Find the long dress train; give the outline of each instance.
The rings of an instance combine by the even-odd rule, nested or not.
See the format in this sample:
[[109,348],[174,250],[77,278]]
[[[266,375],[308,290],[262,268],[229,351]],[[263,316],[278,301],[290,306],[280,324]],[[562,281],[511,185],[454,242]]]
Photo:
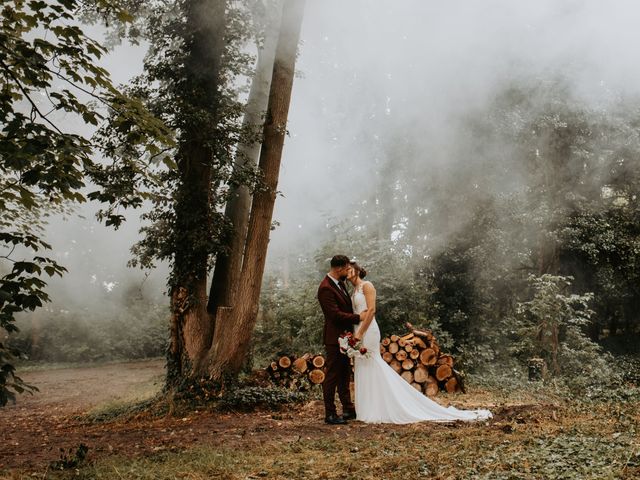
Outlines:
[[[355,358],[354,368],[355,386],[355,406],[358,420],[369,423],[385,423],[404,424],[424,421],[447,422],[458,420],[469,421],[485,420],[493,416],[489,410],[460,410],[453,407],[443,407],[416,390],[391,368],[382,358],[380,352],[380,330],[374,317],[362,340],[363,344],[371,354],[370,358]],[[352,298],[355,314],[367,309],[362,282],[354,292]]]

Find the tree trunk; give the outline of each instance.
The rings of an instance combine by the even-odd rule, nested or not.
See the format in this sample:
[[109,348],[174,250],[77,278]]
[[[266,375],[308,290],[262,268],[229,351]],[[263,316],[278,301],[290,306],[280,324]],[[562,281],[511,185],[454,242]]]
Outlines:
[[[209,296],[207,309],[210,314],[216,315],[218,306],[232,306],[232,300],[235,296],[241,271],[251,204],[251,193],[249,187],[244,183],[237,186],[232,186],[225,209],[225,216],[232,228],[227,243],[228,251],[217,255]],[[258,54],[258,60],[247,103],[246,111],[243,121],[243,130],[249,131],[249,137],[238,148],[234,168],[237,174],[254,167],[258,162],[260,153],[263,116],[267,108],[282,12],[280,7],[266,27],[264,43]]]
[[278,179],[294,75],[295,62],[305,0],[284,0],[282,23],[275,59],[262,147],[259,164],[263,185],[255,192],[252,205],[242,270],[235,307],[230,309],[220,309],[214,336],[209,358],[209,373],[212,381],[221,382],[234,378],[241,369],[257,317],[261,285],[272,222],[272,217],[277,190]]
[[185,14],[190,28],[184,39],[185,59],[185,80],[181,86],[192,103],[188,108],[198,111],[199,115],[189,114],[180,126],[181,133],[177,153],[177,160],[180,182],[176,193],[175,214],[175,253],[172,276],[171,295],[171,334],[168,354],[167,387],[177,387],[183,380],[198,374],[200,366],[211,342],[211,322],[206,310],[206,290],[208,250],[201,240],[210,236],[210,183],[212,155],[211,138],[219,105],[218,86],[220,82],[221,60],[225,47],[224,38],[226,18],[226,0],[195,0],[185,3]]

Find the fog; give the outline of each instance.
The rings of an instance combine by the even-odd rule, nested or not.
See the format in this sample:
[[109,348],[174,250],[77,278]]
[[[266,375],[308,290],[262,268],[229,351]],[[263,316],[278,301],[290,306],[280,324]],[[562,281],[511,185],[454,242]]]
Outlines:
[[[422,1],[311,1],[307,5],[299,67],[304,77],[295,81],[290,121],[291,139],[287,140],[280,187],[286,197],[278,201],[275,215],[282,225],[273,234],[273,250],[283,250],[292,240],[321,238],[325,218],[351,215],[376,186],[376,175],[389,161],[398,166],[418,160],[421,174],[446,175],[450,151],[460,143],[460,121],[468,112],[481,110],[501,88],[515,80],[564,78],[575,96],[592,106],[605,106],[615,95],[638,95],[640,86],[640,66],[636,46],[640,33],[635,26],[640,14],[640,6],[635,2],[562,1],[512,2],[499,0],[449,3]],[[402,134],[419,154],[387,154],[389,144]]]
[[[577,99],[604,109],[612,99],[640,94],[640,63],[638,58],[640,5],[629,0],[616,2],[539,0],[535,2],[498,1],[438,2],[419,0],[308,0],[290,112],[289,136],[286,140],[279,187],[283,196],[277,199],[274,220],[280,223],[272,235],[269,258],[273,260],[284,254],[309,254],[327,235],[327,225],[333,219],[350,218],[383,180],[385,169],[407,167],[422,175],[446,176],[452,150],[460,147],[462,121],[468,113],[482,111],[502,87],[517,79],[564,79]],[[84,218],[53,221],[48,230],[49,239],[70,273],[53,285],[56,302],[86,305],[126,284],[138,284],[154,295],[163,291],[167,268],[161,267],[145,281],[144,273],[126,268],[139,226],[136,212],[129,213],[127,224],[117,233],[98,224],[93,217],[97,206],[89,204],[78,209]],[[140,71],[144,49],[125,45],[114,50],[104,61],[116,81],[123,82]],[[412,155],[393,145],[400,136]]]

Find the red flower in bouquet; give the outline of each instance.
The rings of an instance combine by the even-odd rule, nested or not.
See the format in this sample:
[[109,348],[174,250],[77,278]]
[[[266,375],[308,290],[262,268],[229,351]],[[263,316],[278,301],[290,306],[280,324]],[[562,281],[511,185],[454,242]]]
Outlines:
[[361,341],[357,340],[354,335],[350,332],[346,332],[338,338],[338,342],[340,346],[340,351],[345,354],[350,358],[369,358],[370,354],[366,348],[362,345]]

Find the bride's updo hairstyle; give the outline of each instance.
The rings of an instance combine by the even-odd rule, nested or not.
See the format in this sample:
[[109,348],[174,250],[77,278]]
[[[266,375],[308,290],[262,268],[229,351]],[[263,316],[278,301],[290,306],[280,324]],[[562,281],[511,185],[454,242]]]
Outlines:
[[350,262],[351,265],[354,269],[358,275],[360,279],[364,279],[365,278],[367,274],[366,270],[355,262]]

